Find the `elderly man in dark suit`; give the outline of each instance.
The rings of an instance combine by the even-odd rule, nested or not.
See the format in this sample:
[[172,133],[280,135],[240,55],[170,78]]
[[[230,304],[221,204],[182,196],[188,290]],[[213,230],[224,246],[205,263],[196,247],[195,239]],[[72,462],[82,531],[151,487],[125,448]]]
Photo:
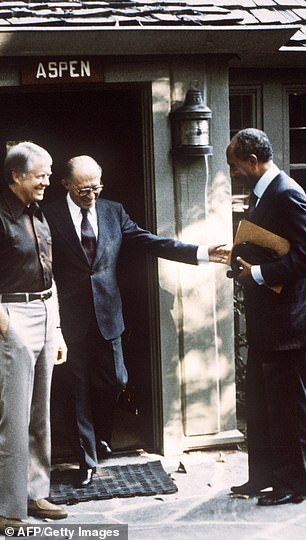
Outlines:
[[50,226],[53,245],[53,268],[58,291],[62,330],[68,349],[68,366],[74,379],[75,408],[80,452],[80,465],[79,486],[85,486],[91,483],[97,460],[97,450],[110,451],[109,445],[113,421],[114,409],[119,390],[127,384],[127,374],[122,353],[121,336],[124,330],[121,301],[116,276],[116,265],[122,242],[154,255],[194,265],[203,260],[218,262],[225,262],[228,252],[225,248],[189,245],[172,239],[159,237],[137,226],[127,214],[121,204],[98,197],[102,190],[101,178],[102,168],[89,156],[78,156],[69,160],[63,184],[68,192],[67,197],[45,205],[44,210]]
[[[269,262],[252,265],[240,258],[241,271],[238,280],[244,287],[248,344],[247,376],[246,385],[249,481],[241,486],[232,486],[231,492],[248,495],[259,495],[258,504],[263,506],[299,502],[306,497],[306,203],[305,191],[274,164],[271,144],[266,134],[258,129],[243,129],[234,136],[227,149],[227,158],[231,177],[243,181],[251,190],[248,220],[288,240],[291,246],[288,254]],[[283,286],[279,295],[270,288],[274,286]],[[261,493],[267,487],[274,488],[271,492]]]

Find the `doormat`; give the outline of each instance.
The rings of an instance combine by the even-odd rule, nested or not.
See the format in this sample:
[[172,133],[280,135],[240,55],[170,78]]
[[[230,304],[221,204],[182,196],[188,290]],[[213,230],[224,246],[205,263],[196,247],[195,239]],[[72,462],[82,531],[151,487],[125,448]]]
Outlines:
[[177,492],[177,486],[163,468],[160,461],[154,461],[141,464],[137,464],[103,467],[98,467],[91,484],[84,488],[75,488],[78,470],[72,469],[67,469],[63,470],[55,469],[51,474],[51,484],[49,500],[53,503],[58,504],[66,504],[70,505],[91,500],[98,500],[109,499],[118,497],[125,498],[139,496],[150,496],[158,494],[172,494]]

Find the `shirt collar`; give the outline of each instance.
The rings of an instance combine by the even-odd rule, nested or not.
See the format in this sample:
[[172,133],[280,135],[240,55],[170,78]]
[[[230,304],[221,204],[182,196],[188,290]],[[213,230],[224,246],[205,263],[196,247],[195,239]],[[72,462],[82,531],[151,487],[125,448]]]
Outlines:
[[[5,189],[4,195],[8,206],[14,219],[18,219],[26,211],[27,207],[21,200],[13,191],[8,185]],[[37,217],[42,221],[43,217],[42,216],[42,212],[40,207],[35,201],[31,204],[36,207],[34,212]]]
[[273,180],[279,173],[280,171],[276,164],[273,163],[269,168],[262,176],[258,181],[255,186],[253,190],[257,197],[261,198],[268,187]]
[[36,202],[34,202],[24,208],[26,208],[26,213],[33,217],[33,216],[37,217],[41,221],[43,221],[43,216],[42,211],[38,203]]
[[[81,213],[81,208],[77,205],[74,202],[71,197],[69,191],[67,194],[67,203],[71,214],[73,219],[76,218],[76,219],[80,217]],[[93,207],[89,208],[89,213],[94,216],[95,216],[95,204]]]

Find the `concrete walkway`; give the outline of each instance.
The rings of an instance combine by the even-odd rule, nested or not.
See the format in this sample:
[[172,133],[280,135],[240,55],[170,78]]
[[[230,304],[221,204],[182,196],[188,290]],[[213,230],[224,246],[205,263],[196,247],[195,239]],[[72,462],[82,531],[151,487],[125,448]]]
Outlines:
[[[129,540],[259,540],[306,540],[306,500],[299,504],[290,504],[268,508],[258,507],[256,498],[245,499],[229,496],[229,486],[244,483],[247,479],[247,454],[242,451],[231,450],[194,452],[169,458],[145,453],[137,456],[115,457],[100,464],[102,466],[144,462],[152,460],[160,459],[165,470],[171,475],[178,487],[178,492],[170,495],[159,495],[146,497],[122,498],[81,503],[67,507],[69,515],[65,520],[61,520],[60,525],[79,524],[128,524]],[[184,465],[187,473],[177,472],[180,462]]]

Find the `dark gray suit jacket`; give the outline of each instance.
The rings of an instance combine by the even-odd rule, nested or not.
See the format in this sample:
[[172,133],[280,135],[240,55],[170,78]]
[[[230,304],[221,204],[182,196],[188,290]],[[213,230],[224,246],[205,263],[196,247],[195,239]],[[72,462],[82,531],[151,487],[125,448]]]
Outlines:
[[245,299],[248,342],[252,347],[262,350],[284,350],[306,348],[306,195],[302,188],[292,179],[282,172],[271,182],[252,215],[251,221],[260,226],[276,234],[288,239],[291,245],[289,253],[274,262],[265,263],[261,265],[262,274],[267,285],[284,285],[280,295],[263,286],[245,287]]
[[62,329],[64,337],[67,343],[80,341],[85,337],[94,310],[97,322],[102,335],[107,340],[119,337],[124,329],[121,299],[116,277],[116,265],[122,243],[125,242],[143,252],[149,253],[156,256],[191,264],[197,264],[197,246],[183,243],[172,239],[160,237],[138,227],[136,223],[131,220],[121,204],[103,199],[97,199],[96,204],[99,230],[96,255],[91,268],[75,230],[65,198],[44,205],[43,209],[51,230],[53,251],[53,269],[58,291]]

